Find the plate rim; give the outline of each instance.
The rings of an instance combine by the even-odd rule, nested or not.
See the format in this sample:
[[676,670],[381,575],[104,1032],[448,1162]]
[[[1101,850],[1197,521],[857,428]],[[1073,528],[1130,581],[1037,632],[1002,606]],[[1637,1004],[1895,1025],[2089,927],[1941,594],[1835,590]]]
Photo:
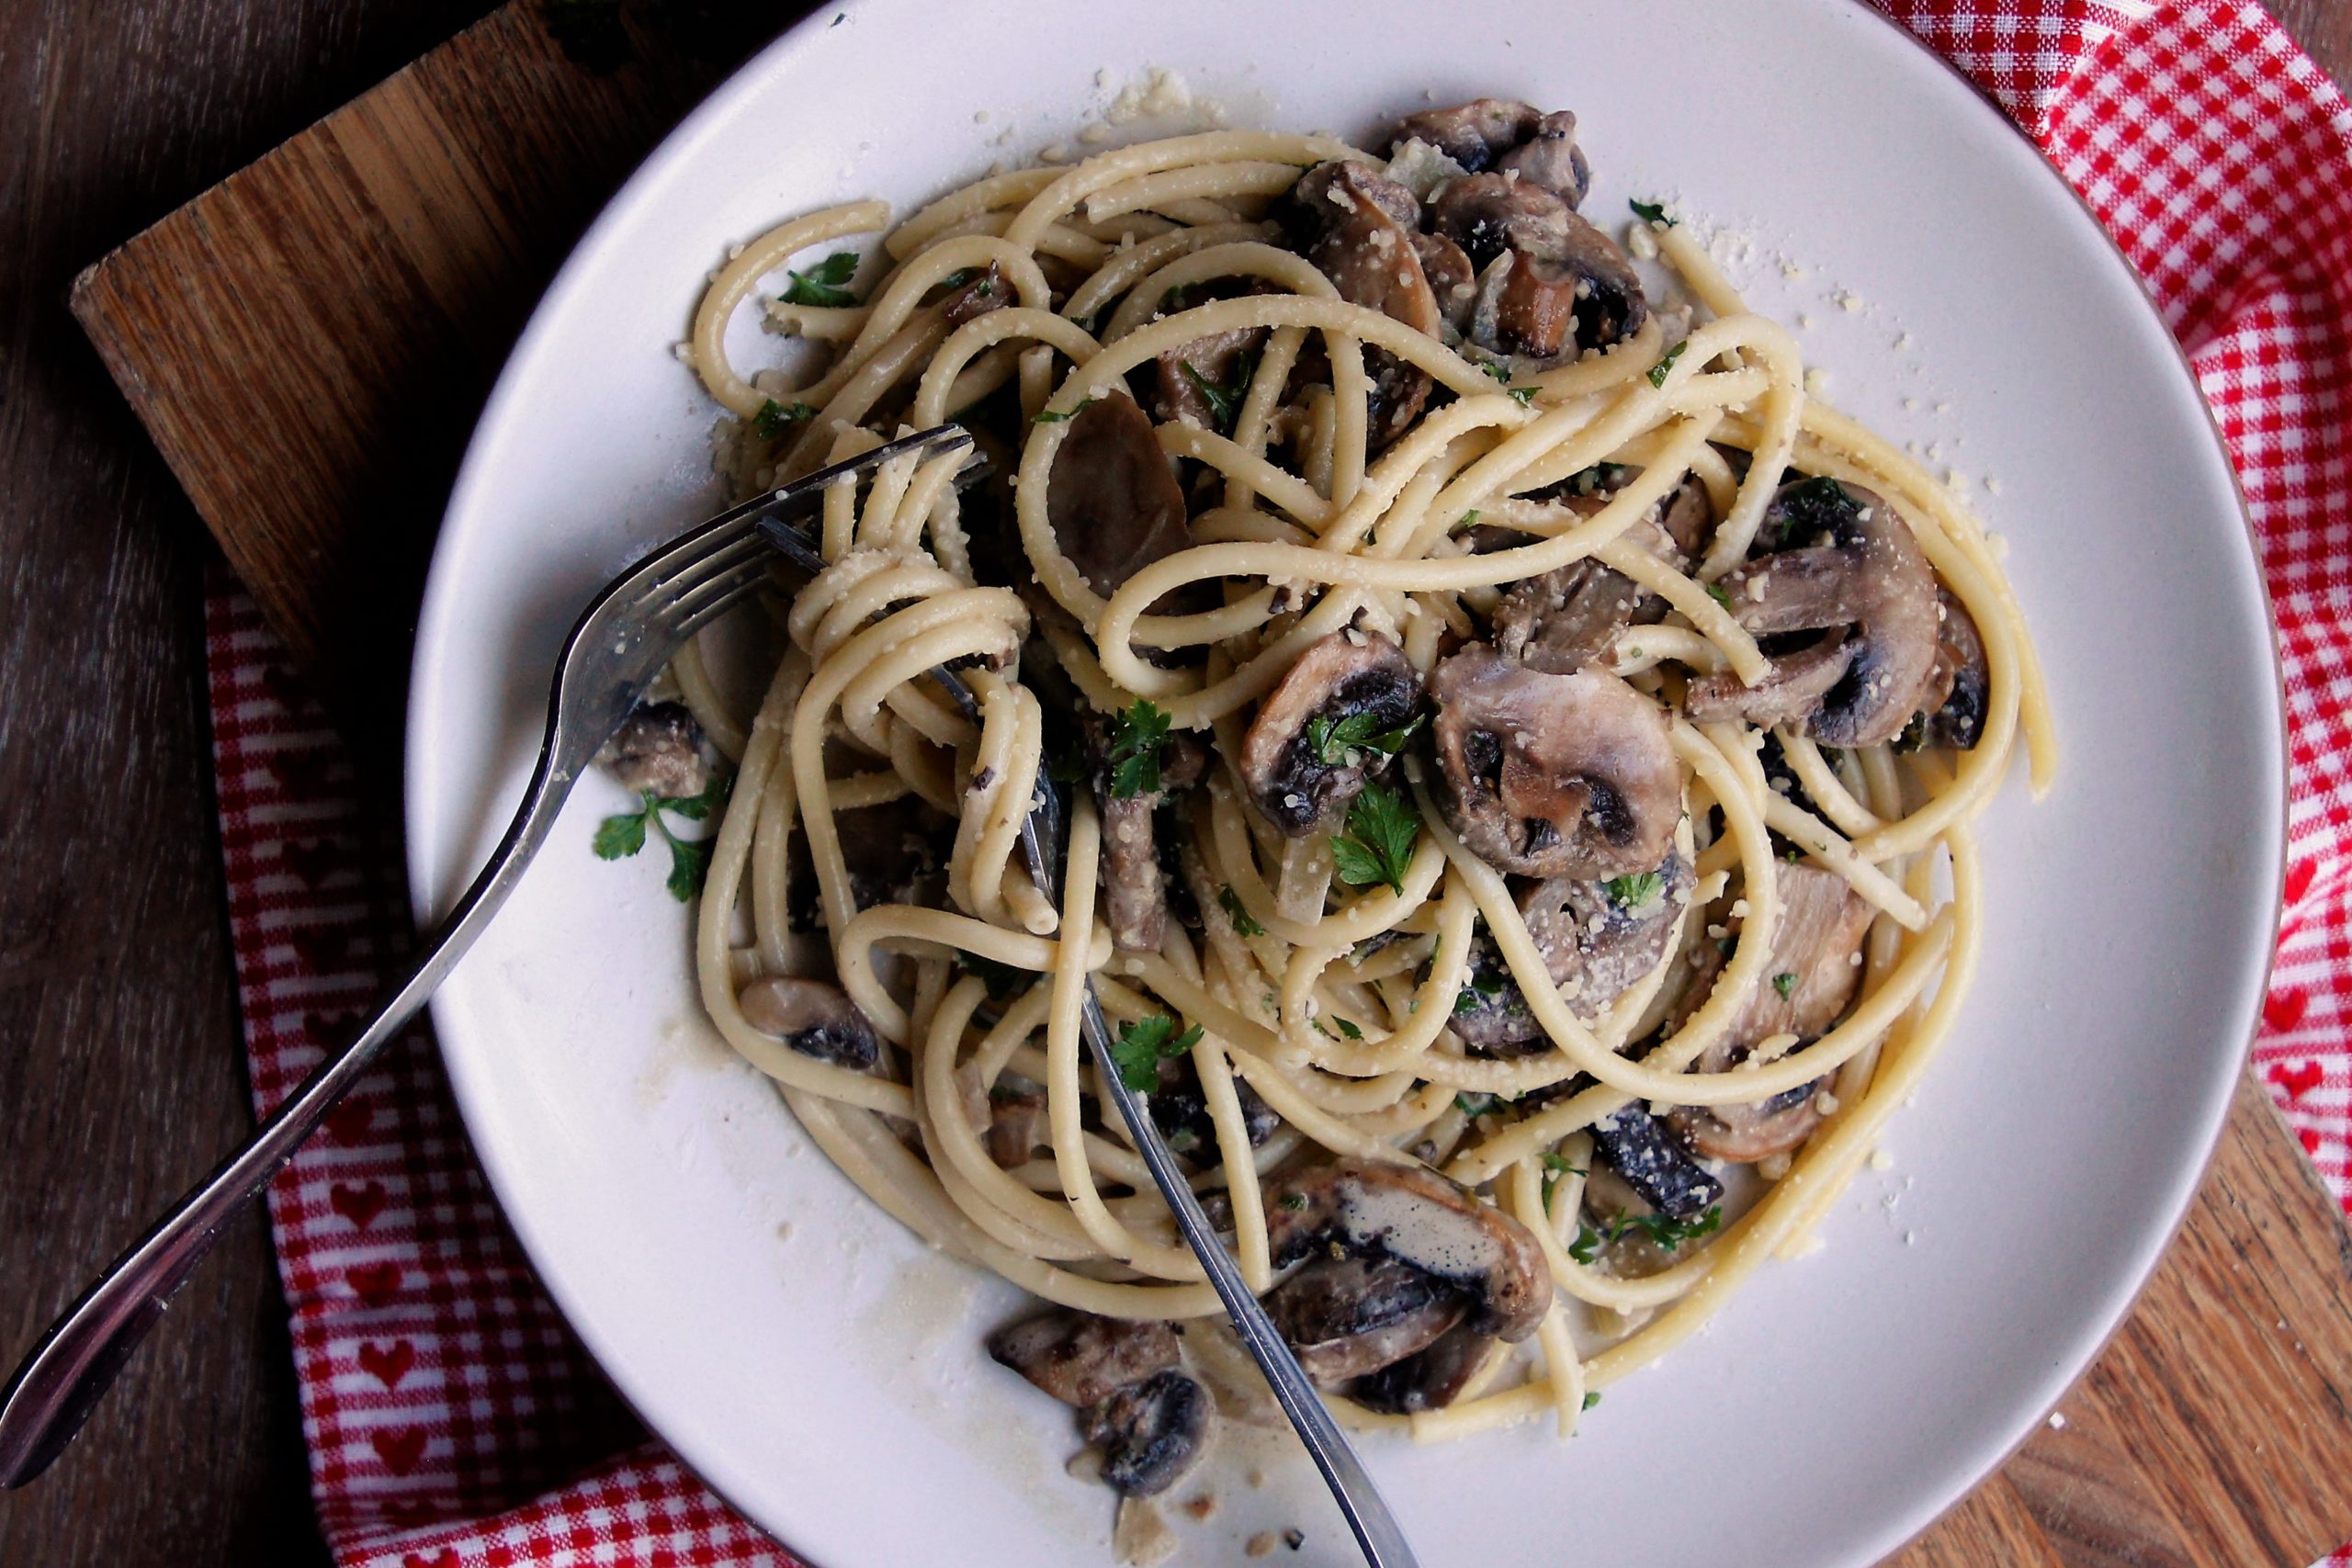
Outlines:
[[[2163,337],[2225,473],[2264,625],[2269,695],[2264,762],[2278,771],[2276,815],[2249,814],[2266,834],[2272,895],[2259,983],[2252,987],[2244,1043],[2229,1053],[2227,1072],[2199,1087],[2199,1155],[2166,1200],[2169,1220],[2137,1245],[2129,1285],[2090,1322],[2095,1333],[2080,1354],[2064,1357],[2059,1396],[1908,1531],[1883,1543],[1883,1557],[1903,1551],[1974,1496],[2042,1426],[2042,1417],[2074,1391],[2131,1319],[2190,1214],[2216,1160],[2239,1087],[2261,1029],[2261,1002],[2275,969],[2290,842],[2292,777],[2283,669],[2274,604],[2242,475],[2190,359],[2143,277],[2098,214],[2029,131],[1959,65],[1868,0],[1838,0],[1839,9],[1866,16],[1967,88],[1967,97],[2028,150],[2041,175],[2063,191]],[[413,827],[424,765],[417,740],[429,701],[428,666],[446,632],[455,519],[489,479],[485,436],[521,396],[519,366],[552,327],[556,306],[577,288],[589,254],[607,243],[650,185],[672,165],[688,161],[719,119],[822,33],[876,6],[876,0],[830,0],[759,48],[698,101],[629,172],[571,244],[512,343],[473,426],[436,529],[418,617],[402,717],[402,852],[413,911],[422,930],[430,928],[437,912],[425,890],[434,872]],[[798,1550],[724,1490],[648,1416],[616,1368],[625,1358],[601,1350],[577,1319],[568,1295],[542,1271],[533,1227],[509,1201],[501,1165],[479,1138],[462,1057],[450,1044],[438,997],[430,1003],[435,1044],[476,1159],[529,1269],[607,1383],[673,1459],[760,1534],[797,1553]],[[439,889],[444,904],[457,890]]]

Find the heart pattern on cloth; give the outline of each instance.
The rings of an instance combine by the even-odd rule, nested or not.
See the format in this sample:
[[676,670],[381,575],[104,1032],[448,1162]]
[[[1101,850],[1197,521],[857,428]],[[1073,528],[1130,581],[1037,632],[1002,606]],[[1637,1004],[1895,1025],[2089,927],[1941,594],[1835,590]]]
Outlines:
[[2266,1000],[2262,1010],[2265,1022],[2273,1032],[2283,1032],[2292,1030],[2303,1018],[2309,1003],[2308,994],[2299,987],[2288,987],[2273,992]]
[[403,1274],[398,1262],[387,1260],[372,1264],[352,1266],[345,1273],[345,1280],[356,1296],[366,1305],[372,1308],[381,1307],[390,1301],[399,1290]]
[[379,1429],[369,1435],[369,1445],[387,1469],[396,1475],[406,1475],[415,1469],[422,1458],[429,1437],[423,1427],[415,1427]]
[[389,1201],[388,1193],[380,1182],[371,1179],[363,1184],[336,1182],[331,1190],[330,1203],[333,1209],[350,1222],[356,1228],[363,1230],[384,1210]]
[[2283,1063],[2273,1064],[2268,1070],[2268,1080],[2284,1089],[2290,1100],[2299,1100],[2323,1081],[2324,1072],[2317,1061],[2306,1061],[2297,1067],[2290,1068]]
[[417,1355],[413,1345],[408,1339],[398,1339],[384,1347],[372,1342],[364,1342],[359,1346],[356,1358],[361,1369],[376,1378],[387,1390],[395,1389],[415,1363]]
[[430,1555],[413,1551],[402,1554],[402,1568],[459,1568],[459,1556],[455,1547],[445,1547]]

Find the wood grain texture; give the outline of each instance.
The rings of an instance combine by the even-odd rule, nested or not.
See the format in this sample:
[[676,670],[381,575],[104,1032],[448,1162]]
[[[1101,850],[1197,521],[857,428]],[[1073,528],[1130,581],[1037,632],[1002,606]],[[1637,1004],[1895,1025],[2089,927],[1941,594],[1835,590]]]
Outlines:
[[[74,309],[191,496],[289,640],[362,735],[389,742],[418,566],[478,401],[515,326],[588,212],[731,51],[697,62],[662,52],[608,77],[568,66],[519,6],[509,6],[164,221],[85,276]],[[1907,1568],[1995,1564],[2199,1568],[2308,1564],[2352,1532],[2352,1245],[2257,1085],[2246,1083],[2196,1211],[2136,1313],[2062,1408],[2065,1424],[2039,1430],[1994,1478],[1896,1559]],[[2352,6],[2336,0],[2280,0],[2279,14],[2339,80],[2352,62]]]

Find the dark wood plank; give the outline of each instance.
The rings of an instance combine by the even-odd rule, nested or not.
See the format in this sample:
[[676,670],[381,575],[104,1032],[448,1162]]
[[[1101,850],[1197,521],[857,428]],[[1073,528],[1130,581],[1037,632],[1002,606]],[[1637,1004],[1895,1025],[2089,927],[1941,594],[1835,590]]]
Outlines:
[[[102,6],[24,0],[0,8],[0,122],[10,128],[0,168],[0,1354],[11,1361],[85,1280],[251,1126],[229,964],[202,685],[201,575],[214,547],[65,309],[74,269],[447,35],[471,6],[448,0],[356,0],[297,6],[259,0],[142,0]],[[36,1489],[0,1495],[0,1562],[29,1568],[222,1568],[326,1562],[311,1524],[282,1302],[258,1215],[241,1223],[183,1295],[75,1447]]]

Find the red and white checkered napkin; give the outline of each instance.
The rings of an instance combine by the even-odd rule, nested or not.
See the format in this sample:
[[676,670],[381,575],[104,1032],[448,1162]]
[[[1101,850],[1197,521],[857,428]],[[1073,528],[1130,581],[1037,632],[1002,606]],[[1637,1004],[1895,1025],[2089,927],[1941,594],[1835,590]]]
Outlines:
[[[2243,474],[2279,622],[2292,730],[2291,846],[2282,947],[2256,1059],[2328,1185],[2352,1207],[2352,468],[2345,403],[2352,374],[2352,108],[2253,0],[2208,0],[2131,9],[2077,0],[1883,0],[1887,9],[1967,70],[2035,137],[2119,239],[2190,354]],[[439,1063],[418,1027],[270,1189],[320,1519],[340,1563],[375,1568],[477,1568],[502,1564],[790,1564],[794,1561],[712,1496],[623,1414],[533,1279],[500,1219],[458,1126]],[[278,650],[251,604],[223,575],[209,605],[209,655],[224,847],[254,1098],[266,1112],[353,1026],[409,942],[396,854],[384,828],[361,815],[349,762],[321,715],[281,674]]]

